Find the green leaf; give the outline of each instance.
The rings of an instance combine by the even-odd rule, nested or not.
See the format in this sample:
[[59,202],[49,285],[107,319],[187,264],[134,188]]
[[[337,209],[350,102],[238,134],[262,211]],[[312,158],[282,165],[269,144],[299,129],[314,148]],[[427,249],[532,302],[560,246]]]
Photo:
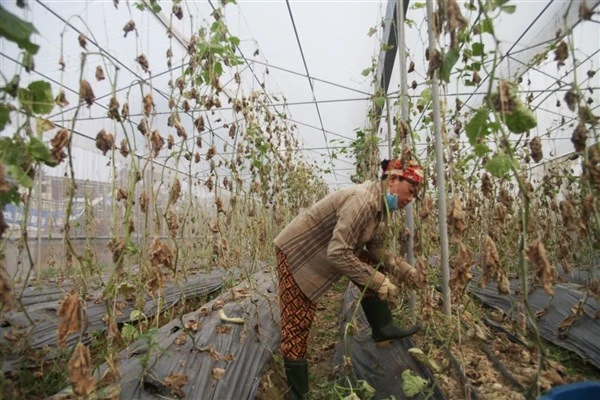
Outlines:
[[365,69],[360,73],[364,76],[368,76],[372,71],[372,68],[367,68]]
[[158,3],[158,1],[156,0],[150,0],[150,4],[151,8],[154,13],[159,13],[162,9]]
[[39,48],[40,47],[29,40],[32,33],[37,33],[36,29],[30,22],[24,21],[15,15],[7,11],[0,4],[0,21],[3,21],[0,25],[0,37],[5,37],[10,41],[15,42],[20,48],[25,50],[31,54],[36,54]]
[[51,112],[55,104],[54,99],[52,92],[51,86],[48,82],[44,81],[36,81],[31,83],[28,87],[33,94],[34,100],[34,104],[33,106],[34,112],[41,114],[46,114]]
[[123,337],[126,341],[129,341],[134,340],[138,333],[135,327],[129,324],[125,323],[121,329],[121,333]]
[[440,78],[447,82],[449,82],[451,72],[453,67],[456,63],[460,55],[458,49],[450,49],[450,51],[445,55],[442,67],[440,71]]
[[214,65],[214,72],[219,78],[223,72],[223,68],[221,63],[217,61]]
[[518,165],[517,161],[513,159],[509,156],[505,154],[496,154],[484,165],[485,169],[493,175],[499,178],[507,178],[512,166],[518,169]]
[[473,56],[482,56],[484,53],[484,45],[481,43],[477,42],[472,44],[472,52]]
[[503,6],[502,5],[501,10],[509,14],[513,14],[516,10],[516,6],[514,5],[506,5],[508,6]]
[[470,144],[474,146],[478,143],[478,139],[485,136],[489,133],[488,126],[488,113],[487,109],[483,108],[478,110],[465,127],[465,130],[469,139]]
[[481,31],[487,33],[494,35],[493,19],[487,18],[483,20],[481,24]]
[[30,84],[27,89],[23,88],[19,88],[17,92],[17,96],[21,104],[29,113],[48,114],[54,107],[55,103],[50,84],[45,81],[35,81]]
[[31,137],[28,149],[29,153],[32,157],[34,159],[38,161],[44,162],[47,166],[56,166],[56,161],[48,148],[41,140],[35,137]]
[[33,95],[28,89],[24,88],[19,88],[17,91],[17,98],[19,101],[22,107],[25,108],[26,112],[30,115],[33,111]]
[[407,369],[402,372],[402,388],[404,395],[408,397],[412,397],[417,395],[421,393],[426,387],[428,385],[429,381],[421,377],[414,374],[412,370]]
[[15,179],[16,179],[19,184],[20,185],[26,188],[32,188],[34,183],[34,182],[20,166],[12,164],[8,164],[7,169],[8,173]]
[[20,197],[17,187],[9,183],[10,187],[8,191],[0,193],[0,208],[2,208],[7,204],[12,204],[17,205],[21,202]]
[[480,71],[481,69],[481,63],[479,62],[473,62],[471,66],[472,68],[472,70],[476,71]]
[[413,9],[417,9],[424,8],[426,5],[426,3],[422,2],[414,2],[416,3],[412,3],[411,8]]
[[229,39],[231,44],[235,47],[239,45],[240,44],[240,40],[239,38],[235,36],[231,36]]
[[490,153],[492,150],[485,144],[479,143],[474,146],[474,152],[476,155],[481,157],[485,155]]
[[6,104],[1,103],[0,106],[0,131],[3,130],[7,122],[9,122],[9,114],[10,110],[7,106]]
[[148,319],[147,318],[143,312],[139,310],[135,309],[131,311],[130,316],[130,321],[135,321],[141,319],[141,318],[146,319]]
[[373,102],[374,100],[374,103],[377,107],[382,108],[385,103],[385,97],[383,96],[376,96],[378,97],[374,97]]

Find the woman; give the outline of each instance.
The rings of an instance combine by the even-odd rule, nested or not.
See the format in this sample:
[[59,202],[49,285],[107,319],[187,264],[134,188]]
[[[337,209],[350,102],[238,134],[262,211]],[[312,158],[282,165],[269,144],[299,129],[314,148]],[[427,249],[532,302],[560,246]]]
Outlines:
[[391,161],[385,160],[381,163],[383,172],[381,182],[371,181],[332,193],[295,218],[275,239],[279,279],[279,291],[281,314],[281,352],[284,358],[286,374],[292,400],[305,399],[308,392],[307,340],[316,309],[316,302],[343,274],[365,291],[361,304],[371,328],[374,341],[380,344],[411,335],[419,329],[418,325],[407,328],[400,328],[394,324],[387,300],[396,297],[398,289],[377,267],[381,266],[387,273],[393,273],[401,280],[411,280],[416,272],[408,263],[400,262],[386,250],[383,229],[391,212],[404,207],[412,201],[420,191],[423,180],[423,170],[414,160],[404,165],[401,160],[395,159]]

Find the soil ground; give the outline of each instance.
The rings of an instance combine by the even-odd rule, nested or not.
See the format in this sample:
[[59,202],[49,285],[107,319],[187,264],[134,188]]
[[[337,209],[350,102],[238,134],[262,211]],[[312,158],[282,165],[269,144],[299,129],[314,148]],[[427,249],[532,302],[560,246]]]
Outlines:
[[[450,346],[452,355],[461,366],[468,386],[474,389],[479,399],[502,400],[520,400],[526,398],[525,393],[535,378],[538,368],[538,348],[513,342],[508,338],[512,335],[491,330],[481,321],[486,317],[500,324],[509,332],[516,331],[501,313],[483,306],[474,300],[467,299],[461,309],[460,325],[456,316],[449,318],[436,311],[423,330],[413,336],[413,342],[427,355],[430,362],[439,368],[434,374],[437,382],[449,400],[469,399],[469,395],[451,362],[447,351],[441,350],[442,346],[435,338],[450,338],[446,341]],[[346,394],[336,384],[333,361],[335,345],[339,337],[339,321],[346,282],[341,281],[319,300],[317,314],[309,338],[309,371],[310,387],[309,400],[343,399]],[[545,391],[554,386],[566,383],[587,380],[600,380],[600,371],[574,354],[545,342],[544,346],[548,355],[545,368],[541,371],[540,384],[541,390]],[[269,364],[260,384],[257,400],[285,399],[285,374],[281,357],[277,355]],[[485,351],[494,355],[499,362],[495,365]],[[531,343],[531,338],[515,335],[525,343]],[[504,367],[514,380],[499,371]],[[463,329],[455,329],[459,324]]]

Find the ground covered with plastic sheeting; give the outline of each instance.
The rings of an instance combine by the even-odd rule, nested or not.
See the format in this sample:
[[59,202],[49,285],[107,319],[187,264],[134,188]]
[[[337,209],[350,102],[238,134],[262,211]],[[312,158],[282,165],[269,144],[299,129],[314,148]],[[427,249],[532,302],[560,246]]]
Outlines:
[[[345,293],[342,315],[341,336],[335,351],[335,364],[340,375],[345,375],[358,387],[364,384],[360,381],[365,381],[375,390],[374,399],[386,399],[392,396],[396,399],[446,399],[436,383],[434,377],[429,368],[412,357],[408,350],[415,347],[412,341],[408,338],[392,341],[385,347],[377,347],[371,337],[371,331],[366,320],[362,307],[358,306],[356,300],[360,294],[355,285],[350,285]],[[426,384],[420,378],[427,380],[427,384],[414,393],[410,387]]]
[[[6,372],[11,371],[23,364],[28,365],[27,357],[22,357],[35,350],[42,352],[35,356],[50,360],[61,350],[57,348],[59,341],[59,329],[61,322],[59,311],[63,302],[69,295],[69,285],[61,289],[45,287],[26,289],[23,297],[24,311],[5,313],[0,330],[0,343],[5,359],[1,369]],[[114,310],[116,323],[119,327],[123,324],[132,320],[132,310],[139,308],[143,310],[137,313],[148,319],[171,308],[180,303],[205,296],[220,289],[223,284],[223,273],[216,270],[212,272],[207,272],[190,275],[187,280],[183,280],[178,283],[167,284],[164,288],[161,296],[153,296],[148,293],[142,303],[132,297],[124,296],[119,299]],[[107,328],[106,320],[107,306],[103,300],[101,292],[86,297],[84,307],[86,318],[85,328],[81,332],[81,341],[88,344],[95,335],[105,332]],[[67,348],[72,348],[79,340],[79,333],[74,333],[64,337]]]
[[[109,385],[97,389],[98,394],[109,394],[124,399],[186,398],[191,399],[253,399],[258,388],[259,380],[268,359],[272,357],[279,343],[279,309],[276,299],[277,280],[271,272],[257,272],[245,282],[228,290],[196,311],[184,315],[132,344],[119,354],[119,379],[103,379]],[[105,363],[99,369],[95,377],[101,383],[101,377],[118,375]],[[70,389],[52,397],[56,399],[63,399],[72,397]]]
[[[593,297],[589,297],[584,287],[575,284],[563,283],[554,285],[554,294],[550,297],[541,286],[532,286],[528,295],[528,300],[536,316],[538,328],[542,337],[556,345],[575,353],[584,360],[600,368],[600,303]],[[520,302],[519,288],[520,284],[518,280],[510,280],[510,295],[499,294],[495,285],[489,285],[485,288],[480,288],[475,278],[467,289],[486,305],[500,310],[516,321],[522,320],[524,316],[523,306],[519,306]]]

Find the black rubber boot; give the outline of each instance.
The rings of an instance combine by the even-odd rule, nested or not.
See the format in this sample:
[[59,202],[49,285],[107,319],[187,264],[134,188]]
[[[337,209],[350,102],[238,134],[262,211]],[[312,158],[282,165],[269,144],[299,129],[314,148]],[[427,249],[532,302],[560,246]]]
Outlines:
[[416,324],[410,327],[402,328],[394,324],[393,318],[388,303],[375,296],[374,297],[364,298],[361,301],[361,305],[372,330],[372,337],[378,346],[384,346],[389,344],[390,340],[403,338],[411,335],[417,332],[421,328],[420,324]]
[[306,400],[308,392],[308,365],[306,360],[291,360],[285,359],[284,361],[287,380],[289,386],[290,398],[292,400]]

